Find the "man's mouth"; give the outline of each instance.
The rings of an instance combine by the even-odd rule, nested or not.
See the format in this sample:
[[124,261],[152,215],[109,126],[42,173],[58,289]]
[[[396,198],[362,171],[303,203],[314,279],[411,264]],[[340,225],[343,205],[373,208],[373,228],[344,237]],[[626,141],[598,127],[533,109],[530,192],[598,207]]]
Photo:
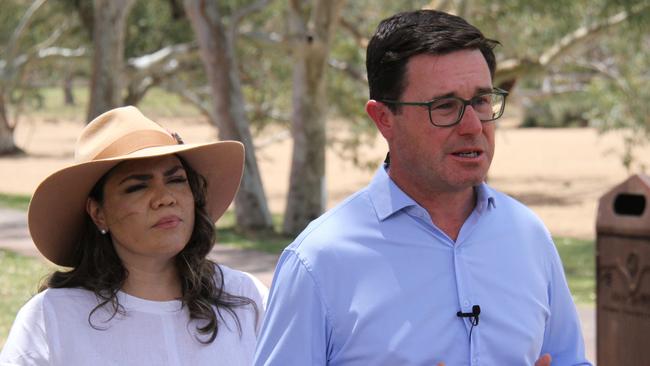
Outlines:
[[452,153],[452,155],[457,156],[463,158],[475,158],[479,157],[482,153],[482,151],[477,150],[473,150],[471,151],[465,151]]

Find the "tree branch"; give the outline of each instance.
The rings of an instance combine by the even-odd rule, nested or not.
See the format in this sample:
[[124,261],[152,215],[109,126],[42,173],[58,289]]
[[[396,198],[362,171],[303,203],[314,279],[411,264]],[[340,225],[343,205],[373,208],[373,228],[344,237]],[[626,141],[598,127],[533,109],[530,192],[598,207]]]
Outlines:
[[234,11],[230,18],[230,22],[226,30],[226,34],[232,44],[234,44],[235,38],[237,34],[237,30],[241,21],[246,17],[253,13],[261,10],[274,0],[258,0],[246,6],[244,6]]
[[188,42],[190,43],[185,43],[167,46],[160,49],[152,53],[128,59],[127,62],[128,67],[131,67],[136,70],[146,70],[151,68],[157,64],[161,64],[182,55],[182,57],[199,50],[196,42]]
[[26,11],[22,17],[18,25],[15,29],[10,39],[6,48],[6,55],[5,60],[9,66],[12,64],[12,60],[15,55],[17,47],[18,41],[33,19],[33,17],[36,12],[47,0],[35,0]]
[[542,66],[546,66],[552,64],[561,56],[565,55],[607,29],[622,23],[632,15],[636,14],[648,7],[648,4],[635,8],[632,13],[625,11],[619,13],[591,26],[583,26],[568,34],[563,37],[556,43],[543,53],[539,58],[539,62]]
[[241,20],[253,13],[260,11],[265,7],[270,4],[273,0],[258,0],[246,6],[244,6],[235,11],[231,16],[231,26],[233,30],[237,28]]
[[328,65],[334,69],[344,72],[346,74],[356,81],[366,82],[368,81],[366,73],[362,72],[346,62],[330,58],[328,61]]
[[170,78],[165,84],[165,89],[178,95],[188,102],[196,107],[204,116],[210,120],[210,125],[217,126],[216,122],[216,117],[213,111],[212,105],[199,95],[194,89],[189,87],[184,83],[175,78]]
[[364,49],[367,48],[368,43],[369,39],[362,34],[356,27],[355,25],[348,21],[345,17],[341,16],[339,20],[341,26],[350,33],[354,37],[357,44]]
[[638,14],[649,7],[650,4],[642,4],[629,11],[623,11],[602,21],[596,23],[590,26],[583,26],[566,35],[545,51],[536,59],[525,58],[523,59],[509,59],[501,62],[496,72],[495,79],[495,85],[515,80],[521,76],[535,74],[543,71],[550,66],[556,63],[561,57],[566,55],[599,35],[604,31],[608,29],[621,24],[631,16]]

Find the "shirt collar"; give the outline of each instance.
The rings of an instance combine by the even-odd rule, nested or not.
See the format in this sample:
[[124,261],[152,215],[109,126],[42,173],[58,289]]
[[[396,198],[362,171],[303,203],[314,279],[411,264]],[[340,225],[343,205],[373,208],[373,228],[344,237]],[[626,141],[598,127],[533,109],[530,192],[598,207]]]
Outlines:
[[477,193],[477,200],[476,209],[479,213],[483,213],[488,210],[496,208],[495,198],[495,194],[493,190],[484,182],[483,182],[474,188]]
[[413,206],[417,206],[416,202],[399,188],[389,176],[386,170],[386,165],[382,164],[377,171],[368,188],[370,198],[375,208],[379,220],[382,221],[394,213],[399,211],[406,207]]
[[[419,206],[414,200],[399,188],[389,176],[386,170],[386,165],[382,164],[377,171],[368,187],[368,192],[378,217],[381,222],[393,214],[407,207],[414,206]],[[475,187],[477,194],[477,203],[475,208],[479,213],[483,213],[490,209],[496,208],[494,191],[484,182]]]

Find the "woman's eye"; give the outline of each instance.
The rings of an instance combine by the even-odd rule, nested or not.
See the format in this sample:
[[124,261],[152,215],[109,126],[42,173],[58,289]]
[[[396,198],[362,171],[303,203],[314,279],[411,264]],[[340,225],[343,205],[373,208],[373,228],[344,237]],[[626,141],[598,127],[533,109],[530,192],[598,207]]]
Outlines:
[[173,177],[168,181],[171,183],[183,183],[187,182],[187,178],[182,176],[177,176],[179,177]]
[[128,193],[132,193],[142,189],[146,188],[146,185],[142,184],[138,184],[136,185],[130,186],[126,188],[125,192]]

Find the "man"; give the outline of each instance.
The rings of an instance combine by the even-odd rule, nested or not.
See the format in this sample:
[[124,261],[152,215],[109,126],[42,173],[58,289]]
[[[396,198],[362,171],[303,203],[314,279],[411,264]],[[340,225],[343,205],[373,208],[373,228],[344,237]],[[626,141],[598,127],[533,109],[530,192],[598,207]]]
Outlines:
[[511,198],[488,187],[484,181],[494,153],[495,120],[502,115],[507,93],[492,86],[496,63],[492,48],[497,44],[461,18],[440,12],[424,10],[398,14],[381,22],[366,50],[370,95],[366,111],[388,143],[390,155],[368,186],[310,224],[308,228],[285,250],[279,260],[256,353],[256,365],[433,365],[442,362],[448,365],[549,365],[551,357],[555,365],[588,365],[576,311],[564,277],[562,266],[548,230],[530,210]]

